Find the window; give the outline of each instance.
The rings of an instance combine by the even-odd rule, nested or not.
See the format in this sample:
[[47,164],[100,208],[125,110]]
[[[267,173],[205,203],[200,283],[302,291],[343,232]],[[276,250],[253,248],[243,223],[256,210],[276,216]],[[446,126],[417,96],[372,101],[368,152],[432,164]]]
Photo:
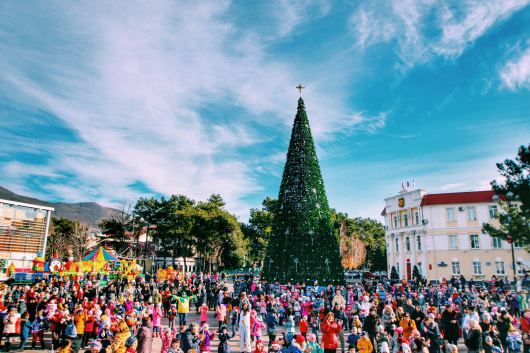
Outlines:
[[455,222],[456,220],[455,209],[453,208],[447,208],[446,211],[447,222]]
[[417,236],[417,250],[420,251],[421,251],[421,237],[419,236]]
[[524,265],[523,265],[519,262],[517,262],[517,274],[519,275],[523,275],[524,273]]
[[477,220],[476,215],[476,211],[475,206],[470,206],[468,207],[467,208],[467,213],[468,221],[475,221]]
[[523,246],[523,245],[522,241],[515,241],[514,244],[514,248],[522,248]]
[[410,251],[408,252],[412,251],[410,249],[410,241],[409,237],[406,237],[406,251]]
[[488,207],[489,211],[489,218],[492,219],[497,219],[498,215],[498,210],[496,205],[493,205]]
[[452,262],[452,274],[455,275],[460,275],[460,266],[459,262]]
[[470,235],[471,247],[472,249],[476,249],[480,248],[479,241],[479,236],[476,234],[472,234],[474,235]]
[[482,275],[482,269],[481,262],[473,262],[473,274],[476,275]]
[[399,251],[399,242],[397,238],[395,240],[395,250],[397,254]]
[[403,216],[403,223],[405,227],[408,226],[408,216],[409,215],[405,214]]
[[394,228],[397,228],[398,226],[397,220],[397,216],[394,216],[393,218]]
[[400,274],[399,261],[396,265],[396,269],[398,274]]
[[505,273],[505,271],[504,262],[495,262],[496,270],[496,274],[499,275],[504,275]]
[[415,212],[414,215],[414,219],[415,225],[418,225],[419,223],[419,212]]
[[418,262],[417,265],[418,270],[420,275],[422,275],[422,263],[420,262]]
[[498,249],[502,248],[502,241],[500,237],[494,237],[492,238],[493,242],[493,248]]
[[449,239],[450,249],[458,249],[458,235],[449,235]]

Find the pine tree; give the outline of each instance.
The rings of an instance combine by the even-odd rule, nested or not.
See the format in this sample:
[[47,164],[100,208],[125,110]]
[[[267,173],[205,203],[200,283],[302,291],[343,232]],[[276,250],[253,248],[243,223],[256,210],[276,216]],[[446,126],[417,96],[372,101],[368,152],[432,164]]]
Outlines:
[[422,277],[417,266],[418,265],[414,265],[412,275],[413,278],[418,279],[419,282],[422,278]]
[[394,265],[393,267],[392,265],[390,277],[393,280],[399,280],[399,275]]
[[304,101],[300,97],[294,123],[278,199],[277,215],[274,217],[271,236],[268,246],[262,276],[266,281],[284,283],[303,283],[312,284],[317,279],[319,285],[338,284],[344,284],[345,280],[337,238],[335,236],[329,207],[308,120],[305,110]]

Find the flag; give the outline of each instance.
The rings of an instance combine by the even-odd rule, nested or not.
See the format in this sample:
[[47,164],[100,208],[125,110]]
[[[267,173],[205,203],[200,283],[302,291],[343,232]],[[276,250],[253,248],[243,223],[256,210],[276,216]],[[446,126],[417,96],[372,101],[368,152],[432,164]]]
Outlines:
[[413,182],[413,188],[415,188],[415,181],[413,180],[412,184]]
[[402,181],[402,187],[404,191],[405,189],[405,187],[403,182]]
[[407,181],[407,188],[409,188],[409,185],[410,187],[409,181]]

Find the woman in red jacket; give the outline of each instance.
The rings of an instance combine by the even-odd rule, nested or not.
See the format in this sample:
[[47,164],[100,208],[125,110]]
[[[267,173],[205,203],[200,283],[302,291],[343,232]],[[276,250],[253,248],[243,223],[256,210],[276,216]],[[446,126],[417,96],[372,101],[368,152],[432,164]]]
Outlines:
[[324,350],[324,353],[335,353],[338,346],[338,341],[337,334],[341,332],[342,328],[342,320],[335,322],[333,313],[329,312],[326,316],[322,324],[321,329],[323,333],[322,341]]

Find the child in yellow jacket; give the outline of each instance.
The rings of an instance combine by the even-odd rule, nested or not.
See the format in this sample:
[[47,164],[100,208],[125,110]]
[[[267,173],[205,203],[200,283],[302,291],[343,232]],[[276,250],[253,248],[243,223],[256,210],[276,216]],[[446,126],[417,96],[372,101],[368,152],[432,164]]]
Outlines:
[[357,345],[358,351],[358,353],[372,353],[373,349],[373,346],[370,340],[367,332],[363,332],[361,337],[358,341]]

